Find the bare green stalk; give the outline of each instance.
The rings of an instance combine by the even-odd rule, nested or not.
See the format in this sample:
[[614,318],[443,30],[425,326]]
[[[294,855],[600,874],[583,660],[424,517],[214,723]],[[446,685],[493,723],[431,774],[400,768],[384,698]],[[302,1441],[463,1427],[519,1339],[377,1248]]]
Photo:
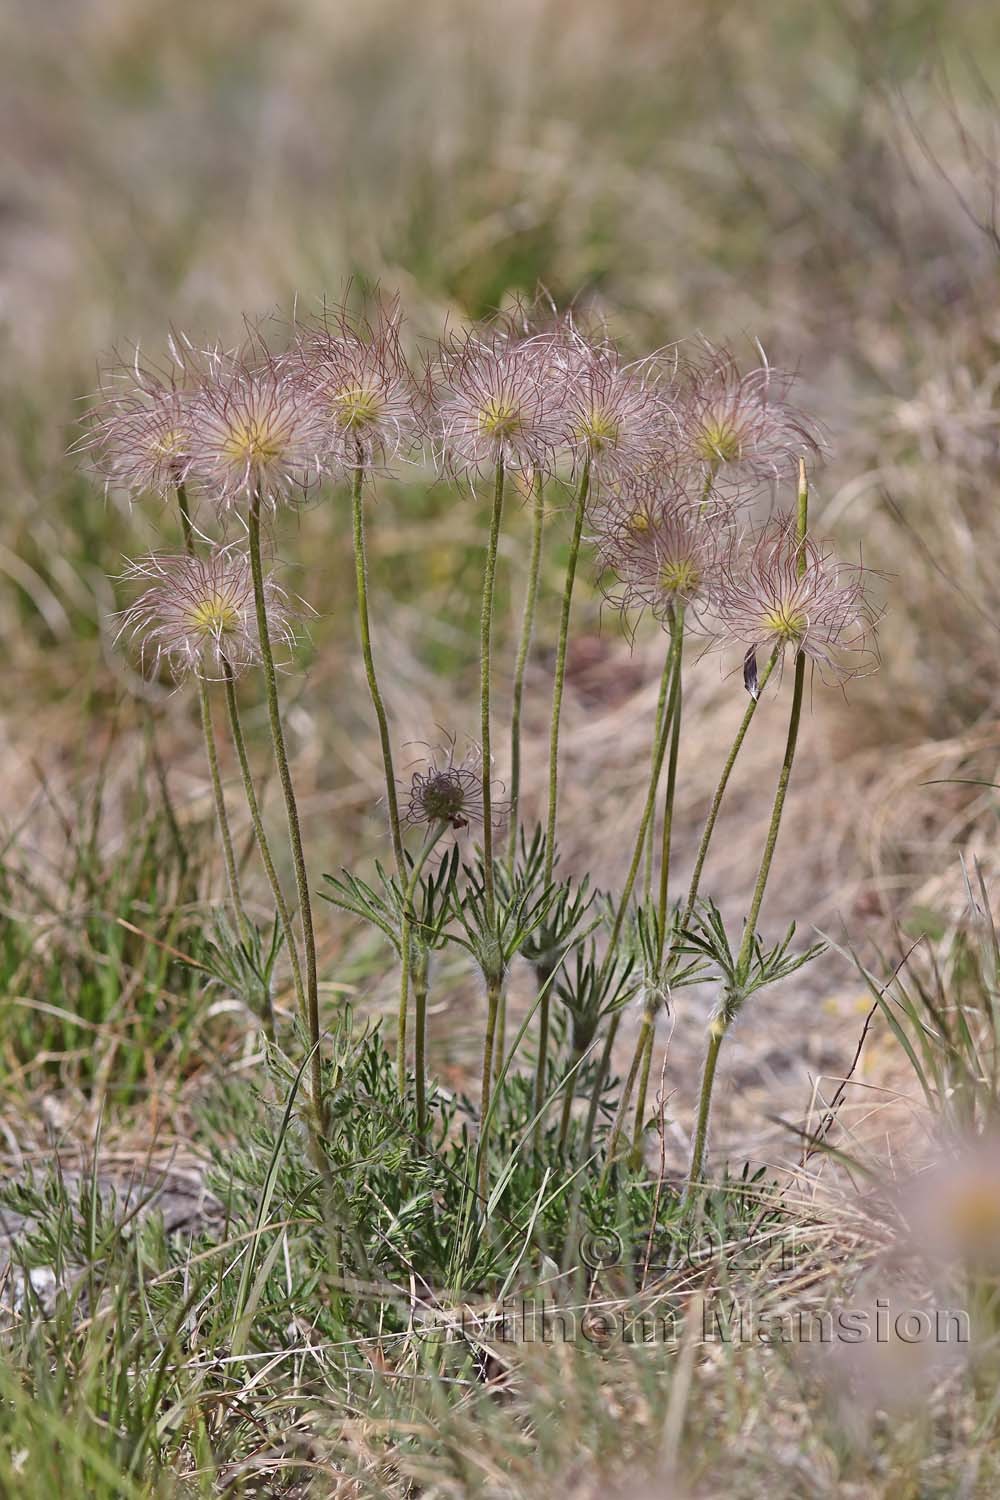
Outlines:
[[533,633],[541,561],[544,520],[543,489],[543,476],[537,470],[533,477],[533,522],[527,581],[513,682],[511,725],[511,784],[508,861],[508,870],[513,873],[519,827],[521,765],[521,719],[525,677]]
[[485,1202],[488,1184],[488,1154],[487,1149],[495,1041],[500,998],[503,981],[502,976],[497,975],[487,978],[487,1023],[484,1048],[480,1110],[480,1125],[478,1191],[481,1199]]
[[[757,923],[775,851],[798,738],[804,690],[806,657],[801,648],[796,656],[792,700],[785,750],[780,771],[768,830],[735,967],[736,984],[742,988],[748,978],[753,955]],[[703,1171],[714,1078],[721,1046],[730,1022],[720,1014],[711,1024],[702,1081],[692,1154],[684,1200],[685,1208],[690,1211],[698,1192]],[[808,486],[804,462],[800,460],[797,520],[797,536],[800,546],[798,569],[801,577],[807,565],[802,547],[808,528]]]
[[388,718],[378,683],[371,641],[363,500],[364,471],[361,465],[359,448],[359,462],[354,472],[352,488],[353,544],[354,548],[358,617],[363,660],[370,694],[377,721],[386,789],[386,803],[395,863],[400,882],[405,882],[406,872]]
[[[654,867],[655,817],[650,821],[647,833],[643,885],[643,903],[647,905],[651,896]],[[661,677],[657,704],[651,756],[655,756],[657,746],[665,712],[669,682],[666,676]]]
[[491,661],[493,612],[497,558],[504,497],[505,470],[503,459],[499,458],[496,465],[494,493],[484,575],[480,638],[480,697],[481,719],[484,883],[484,894],[487,920],[492,932],[496,914],[493,842],[491,726]]
[[231,734],[240,766],[247,803],[262,862],[275,904],[289,957],[296,998],[303,1024],[307,1024],[307,1009],[300,960],[293,922],[284,896],[262,820],[245,742],[232,670],[227,661],[224,665],[226,699]]
[[[242,902],[238,872],[220,772],[208,687],[203,678],[197,677],[197,686],[201,724],[213,793],[213,797],[231,900],[241,935],[246,942],[249,936],[249,925]],[[185,549],[189,556],[195,556],[195,541],[186,489],[184,482],[178,482],[175,489]]]
[[198,678],[198,695],[202,728],[213,793],[215,809],[221,840],[228,885],[237,922],[245,942],[248,938],[249,928],[242,902],[238,873],[226,808],[219,766],[210,700],[207,685],[203,679]]
[[550,735],[549,778],[544,883],[549,883],[554,863],[557,816],[559,735],[572,600],[583,525],[590,486],[590,457],[584,461],[577,490],[574,519],[563,594],[553,687],[553,703]]
[[255,492],[248,516],[249,550],[267,708],[273,748],[283,793],[294,868],[305,957],[305,996],[310,1045],[312,1049],[311,1068],[312,1101],[317,1123],[321,1127],[323,1111],[317,964],[311,900],[298,810],[286,748],[277,691],[276,674],[268,624],[261,553],[260,494]]
[[[404,888],[400,936],[401,974],[397,1024],[397,1080],[400,1097],[404,1096],[406,1084],[406,1059],[409,994],[412,954],[412,898],[426,861],[447,825],[442,820],[432,823]],[[422,1051],[423,1041],[418,1024],[416,1042],[418,1050]],[[422,1087],[418,1068],[418,1090]]]

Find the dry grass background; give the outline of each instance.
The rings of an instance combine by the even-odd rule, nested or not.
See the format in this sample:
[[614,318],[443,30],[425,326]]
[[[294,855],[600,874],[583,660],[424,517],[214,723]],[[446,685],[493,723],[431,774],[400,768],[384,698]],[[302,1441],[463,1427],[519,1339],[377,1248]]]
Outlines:
[[[152,716],[180,815],[197,822],[210,812],[190,702],[143,689],[109,647],[107,578],[155,532],[157,518],[110,509],[66,457],[82,393],[93,387],[98,353],[134,339],[154,353],[170,324],[204,336],[236,334],[241,317],[337,294],[351,275],[401,289],[416,348],[448,317],[475,316],[542,282],[558,301],[586,296],[636,352],[693,333],[763,341],[771,360],[799,368],[804,398],[828,427],[832,459],[816,478],[816,525],[884,574],[883,670],[841,696],[816,685],[766,917],[774,925],[796,913],[859,945],[947,927],[965,906],[959,854],[993,862],[996,798],[987,787],[924,784],[948,776],[991,779],[1000,753],[996,659],[1000,573],[996,495],[1000,361],[993,141],[999,113],[988,82],[1000,63],[1000,18],[990,4],[865,0],[822,7],[575,0],[370,0],[363,8],[304,0],[159,4],[154,0],[9,1],[0,18],[0,122],[8,149],[0,174],[0,578],[5,665],[0,686],[0,758],[7,827],[36,876],[58,887],[60,823],[105,759],[111,846],[134,837],[123,800]],[[438,739],[437,724],[465,733],[474,671],[468,630],[482,515],[417,482],[384,486],[372,530],[381,668],[400,742]],[[278,547],[317,613],[308,677],[286,684],[315,872],[381,851],[377,760],[361,669],[352,656],[347,515],[335,502],[284,524]],[[564,864],[613,879],[626,855],[607,832],[638,812],[662,640],[645,632],[631,651],[593,595],[581,604],[565,716]],[[780,1132],[745,1138],[746,1119],[803,1108],[809,1074],[842,1071],[854,1045],[860,984],[837,959],[783,989],[737,1031],[728,1063],[746,1151],[780,1149]],[[760,714],[710,873],[724,907],[740,910],[784,732],[781,714]],[[712,754],[742,710],[742,689],[712,658],[702,664],[690,701],[677,837],[688,847],[715,777]],[[532,670],[526,763],[529,785],[540,786],[549,664],[541,651]],[[441,1066],[461,1065],[468,1018],[460,987],[435,1021]],[[665,1080],[688,1077],[702,1027],[681,1024],[701,1002],[685,999]],[[325,961],[332,980],[362,972],[351,936],[326,921]],[[506,610],[513,625],[526,536],[517,518],[505,542]],[[555,616],[550,590],[539,636]]]

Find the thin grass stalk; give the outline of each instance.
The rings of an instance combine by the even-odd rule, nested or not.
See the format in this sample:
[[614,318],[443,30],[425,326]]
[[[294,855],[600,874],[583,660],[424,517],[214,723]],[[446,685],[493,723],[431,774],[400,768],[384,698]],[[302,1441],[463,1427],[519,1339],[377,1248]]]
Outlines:
[[261,553],[260,496],[258,491],[253,497],[248,516],[249,550],[267,707],[273,748],[283,793],[294,868],[305,957],[305,992],[309,1039],[312,1050],[311,1077],[313,1107],[318,1125],[322,1128],[322,1077],[319,1047],[320,1035],[317,964],[311,900],[298,810],[286,748],[277,691],[276,674],[269,633]]
[[558,762],[560,725],[572,600],[583,526],[590,486],[590,457],[584,461],[576,495],[574,521],[564,585],[553,687],[553,704],[550,735],[549,776],[545,863],[543,884],[548,884],[551,880],[555,856],[558,792]]
[[504,496],[505,470],[503,458],[497,460],[490,529],[484,573],[480,636],[480,681],[484,878],[484,896],[487,920],[492,933],[495,923],[496,910],[493,847],[491,723],[491,668],[492,630],[496,569]]
[[388,719],[378,682],[372,649],[368,593],[368,576],[364,521],[363,492],[364,471],[360,461],[361,455],[359,445],[358,464],[354,471],[352,486],[353,543],[355,563],[357,608],[362,654],[369,691],[376,717],[385,779],[386,803],[395,863],[400,882],[405,883],[406,870]]
[[[228,886],[236,920],[243,940],[248,942],[250,929],[242,901],[237,865],[221,779],[208,686],[202,678],[197,677],[197,687],[201,723],[213,794],[213,799],[222,847]],[[183,482],[178,482],[175,488],[185,550],[189,556],[195,556],[195,541],[186,488]]]
[[292,919],[284,896],[262,820],[253,780],[243,732],[233,674],[229,662],[224,662],[224,675],[226,698],[230,730],[240,766],[247,803],[262,862],[275,904],[289,957],[296,999],[303,1025],[308,1024],[305,990],[303,984],[299,952]]
[[[742,987],[748,978],[753,955],[756,929],[776,846],[796,749],[803,702],[806,660],[805,653],[800,649],[796,657],[792,699],[785,750],[780,771],[768,830],[735,967],[737,985]],[[713,1087],[718,1058],[729,1023],[719,1015],[711,1025],[700,1094],[697,1120],[684,1203],[686,1210],[690,1210],[698,1191],[703,1170]],[[800,547],[805,538],[808,525],[808,486],[804,462],[800,461],[797,521],[797,535]],[[805,551],[800,550],[798,565],[799,576],[804,573],[806,565]]]
[[544,522],[543,490],[544,478],[537,470],[533,476],[533,522],[527,581],[513,682],[511,725],[511,786],[508,861],[508,870],[513,875],[519,826],[521,765],[521,720],[525,677],[533,635],[539,580]]

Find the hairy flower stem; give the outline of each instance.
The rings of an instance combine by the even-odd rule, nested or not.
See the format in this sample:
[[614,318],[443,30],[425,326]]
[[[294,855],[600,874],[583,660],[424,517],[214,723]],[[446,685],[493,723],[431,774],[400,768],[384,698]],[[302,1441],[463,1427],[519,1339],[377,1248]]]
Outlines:
[[[400,1098],[405,1095],[406,1077],[407,1021],[412,958],[412,928],[413,924],[412,899],[426,861],[435,845],[447,826],[446,822],[438,820],[431,825],[404,888],[400,937],[401,973],[397,1028],[397,1081]],[[418,1017],[416,1044],[418,1053],[423,1056],[424,1044]],[[418,1111],[424,1084],[418,1061],[417,1067]]]
[[[671,641],[664,667],[664,677],[669,683],[667,702],[653,756],[648,791],[629,871],[612,926],[608,947],[598,979],[599,987],[603,986],[615,961],[618,943],[644,851],[648,826],[653,814],[660,777],[680,687],[683,617],[679,612],[671,620]],[[601,1095],[607,1076],[621,1015],[618,1011],[611,1019],[591,1093],[581,1147],[581,1161],[589,1154]],[[631,1084],[627,1094],[623,1093],[611,1138],[612,1145],[616,1144],[631,1091]]]
[[630,867],[614,919],[600,979],[605,979],[616,956],[617,945],[634,888],[645,845],[648,826],[653,815],[660,776],[680,691],[683,614],[680,610],[671,618],[671,641],[664,668],[664,675],[669,681],[667,704],[653,756],[647,796]]
[[491,1100],[493,1064],[498,1012],[503,981],[501,974],[487,978],[487,1023],[484,1050],[481,1093],[478,1187],[479,1197],[485,1204],[488,1184],[487,1144],[488,1140],[488,1118]]
[[360,462],[361,455],[359,444],[358,465],[354,471],[352,490],[353,538],[358,617],[363,660],[370,694],[377,721],[386,788],[386,801],[395,863],[400,882],[405,883],[406,875],[397,794],[387,714],[378,684],[371,642],[363,501],[364,471]]
[[578,486],[575,505],[574,522],[563,593],[553,688],[553,704],[550,734],[549,777],[547,821],[543,885],[550,882],[554,865],[558,794],[558,761],[560,724],[572,599],[583,525],[590,486],[590,461],[589,456],[584,462]]
[[[303,1025],[308,1021],[305,992],[302,977],[300,959],[292,919],[286,903],[263,824],[252,776],[239,710],[233,674],[229,662],[224,662],[225,689],[230,731],[240,766],[246,798],[259,851],[275,904],[289,957],[296,998]],[[270,1023],[273,1031],[273,1015]]]
[[[200,716],[206,753],[230,896],[238,926],[244,941],[248,940],[250,931],[241,896],[237,866],[221,780],[208,686],[202,677],[198,677],[197,682]],[[195,555],[194,535],[186,489],[184,482],[178,482],[175,489],[180,517],[185,550],[190,557]]]
[[533,635],[542,548],[544,517],[542,473],[536,471],[533,477],[533,523],[527,582],[513,682],[511,724],[511,785],[508,856],[508,870],[512,874],[514,870],[519,820],[521,757],[521,720],[525,675]]
[[415,1023],[415,1079],[418,1133],[419,1139],[423,1142],[426,1136],[428,1123],[426,1097],[427,1072],[426,1067],[426,1025],[428,990],[428,972],[429,954],[426,945],[420,942],[412,964],[412,985],[414,997]]
[[487,923],[492,937],[495,927],[496,912],[493,843],[491,727],[491,665],[492,631],[496,568],[504,495],[505,469],[502,458],[497,461],[490,529],[485,565],[481,615],[480,644],[480,690],[482,769],[484,899]]
[[[659,739],[665,742],[665,731],[669,728],[670,744],[662,836],[656,947],[658,968],[662,962],[666,931],[668,883],[674,798],[675,794],[682,704],[682,667],[684,624],[684,607],[680,604],[671,614],[671,670],[669,695]],[[613,1161],[635,1083],[647,1051],[651,1054],[662,977],[658,972],[649,976],[650,988],[636,1045],[620,1098],[619,1106],[609,1139],[602,1181],[606,1179]],[[637,1104],[637,1112],[644,1112],[649,1065],[643,1071],[643,1080]],[[658,766],[654,783],[650,783],[654,810],[660,771]],[[660,748],[660,764],[664,751]]]
[[[654,867],[655,818],[650,820],[647,832],[643,886],[643,903],[647,905],[651,896]],[[669,687],[669,682],[666,676],[661,676],[655,719],[652,754],[654,757],[662,727]]]
[[697,898],[706,857],[732,771],[764,690],[780,658],[782,647],[780,642],[774,649],[760,677],[756,697],[751,698],[732,744],[715,792],[699,845],[679,930],[683,931],[690,921]]
[[258,491],[253,497],[248,516],[249,549],[266,700],[272,743],[283,793],[294,869],[305,956],[305,991],[309,1041],[312,1049],[311,1068],[312,1103],[317,1126],[321,1134],[323,1127],[322,1074],[319,1044],[320,1040],[317,963],[310,893],[297,804],[288,759],[278,699],[275,668],[269,633],[261,553],[260,496]]
[[203,679],[198,678],[198,693],[201,722],[212,787],[216,815],[222,844],[224,861],[231,898],[238,925],[244,941],[248,939],[249,927],[242,902],[237,868],[222,786],[211,708],[207,686]]
[[[775,851],[798,738],[804,690],[806,656],[800,649],[796,658],[792,700],[785,750],[777,784],[770,822],[735,967],[737,987],[745,986],[752,962],[757,923]],[[695,1134],[683,1206],[690,1213],[700,1190],[707,1140],[712,1093],[719,1054],[729,1023],[721,1014],[711,1024],[703,1072]],[[808,486],[804,462],[800,461],[797,522],[797,537],[800,544],[804,542],[808,524]],[[805,553],[800,550],[798,568],[801,577],[806,565]]]
[[676,627],[678,635],[676,673],[676,686],[674,692],[673,715],[663,815],[658,910],[657,954],[658,962],[662,960],[666,936],[672,831],[683,701],[682,665],[684,618],[683,605],[677,609]]

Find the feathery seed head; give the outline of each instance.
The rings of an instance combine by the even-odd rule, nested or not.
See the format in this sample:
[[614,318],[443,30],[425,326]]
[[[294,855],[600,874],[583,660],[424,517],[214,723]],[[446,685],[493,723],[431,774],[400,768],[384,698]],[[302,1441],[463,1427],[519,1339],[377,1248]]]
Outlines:
[[595,472],[606,481],[619,482],[639,479],[670,458],[677,443],[671,386],[665,381],[656,356],[633,365],[622,364],[618,352],[609,344],[589,345],[577,336],[570,345],[565,420],[566,440],[578,463],[588,458]]
[[800,544],[792,516],[780,516],[760,530],[746,556],[737,556],[726,569],[715,610],[725,643],[737,644],[748,650],[789,646],[811,658],[821,670],[840,680],[863,671],[873,660],[874,619],[865,599],[865,570],[838,562],[831,550],[808,537]]
[[296,353],[304,385],[316,403],[327,432],[327,453],[334,466],[350,469],[383,465],[411,448],[419,430],[414,381],[400,343],[401,316],[395,303],[380,312],[374,322],[353,321],[345,308],[327,309],[319,322],[302,330],[297,340]]
[[659,483],[625,491],[605,516],[597,542],[603,561],[621,586],[608,596],[621,611],[648,610],[661,622],[677,602],[690,607],[692,622],[700,626],[705,609],[713,603],[722,582],[722,542],[725,535],[714,516],[703,514],[690,500],[682,480],[674,476],[661,477]]
[[323,476],[326,436],[316,401],[298,378],[292,361],[271,356],[257,341],[252,341],[250,355],[213,353],[208,373],[191,404],[191,439],[190,472],[221,514],[247,504],[257,495],[263,505],[274,508],[281,502],[295,499]]
[[743,374],[729,351],[706,344],[706,356],[688,369],[680,409],[680,424],[683,456],[714,478],[729,482],[735,477],[756,481],[795,474],[800,456],[818,453],[819,441],[815,424],[788,399],[794,377],[764,363]]
[[[145,584],[143,591],[119,616],[119,632],[137,641],[144,664],[151,655],[154,674],[164,660],[178,680],[192,674],[207,680],[222,679],[230,671],[236,677],[261,660],[251,570],[246,557],[230,548],[218,548],[206,555],[188,556],[152,555],[129,566],[125,578]],[[291,646],[294,636],[286,595],[268,574],[264,585],[271,642]]]
[[432,383],[433,425],[441,461],[456,474],[486,474],[501,460],[509,472],[550,471],[563,435],[564,375],[548,360],[549,342],[543,338],[515,338],[508,326],[503,323],[473,330],[442,343]]
[[147,493],[168,497],[185,478],[190,460],[190,383],[194,376],[191,351],[171,341],[172,364],[163,372],[142,364],[137,350],[132,364],[115,364],[102,372],[98,401],[89,415],[86,433],[75,446],[75,451],[88,453],[94,468],[103,478],[107,489],[124,491],[131,499]]

